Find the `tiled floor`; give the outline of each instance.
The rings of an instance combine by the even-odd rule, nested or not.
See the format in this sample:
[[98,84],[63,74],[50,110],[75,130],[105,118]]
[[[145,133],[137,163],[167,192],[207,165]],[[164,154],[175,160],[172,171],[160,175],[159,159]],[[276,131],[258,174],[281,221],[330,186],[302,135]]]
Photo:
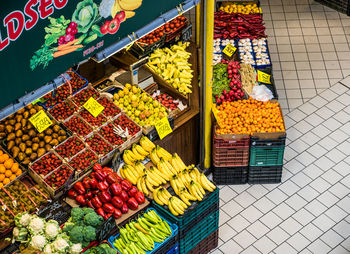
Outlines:
[[212,253],[279,253],[283,254],[294,253],[345,253],[350,253],[350,87],[350,76],[327,89],[304,104],[293,110],[285,116],[287,131],[287,144],[285,152],[285,160],[281,184],[261,185],[240,185],[220,186],[220,212],[219,247]]
[[303,0],[261,0],[267,27],[268,39],[273,62],[274,73],[280,98],[279,100],[284,110],[287,129],[287,145],[285,151],[285,160],[281,184],[261,185],[240,185],[220,186],[220,212],[219,247],[211,253],[280,253],[284,254],[295,253],[350,253],[350,72],[350,18],[313,1]]
[[273,63],[274,76],[280,98],[280,102],[285,112],[291,109],[295,108],[325,89],[337,83],[337,82],[350,74],[350,17],[343,14],[339,13],[312,0],[261,0],[262,7],[271,56]]

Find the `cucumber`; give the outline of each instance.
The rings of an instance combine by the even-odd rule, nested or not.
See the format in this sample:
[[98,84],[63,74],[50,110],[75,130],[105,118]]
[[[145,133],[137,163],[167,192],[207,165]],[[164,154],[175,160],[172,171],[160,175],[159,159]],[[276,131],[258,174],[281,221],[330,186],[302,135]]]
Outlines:
[[87,34],[85,34],[81,35],[78,39],[78,40],[75,44],[77,45],[82,43],[85,38],[86,38]]
[[84,44],[88,44],[97,39],[98,37],[98,35],[96,34],[94,34],[88,37],[84,40]]
[[93,25],[91,29],[93,29],[91,30],[99,36],[97,37],[103,37],[104,36],[100,31],[100,27],[99,26],[95,24],[96,25]]

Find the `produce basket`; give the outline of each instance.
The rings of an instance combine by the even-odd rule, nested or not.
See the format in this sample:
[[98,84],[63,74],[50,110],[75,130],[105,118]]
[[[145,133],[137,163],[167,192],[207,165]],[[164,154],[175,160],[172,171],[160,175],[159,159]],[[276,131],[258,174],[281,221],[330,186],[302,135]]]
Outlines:
[[102,113],[109,119],[113,118],[119,115],[120,115],[121,111],[108,97],[104,96],[104,94],[101,94],[101,96],[98,100],[98,101],[101,105],[105,107],[105,108]]
[[285,147],[283,146],[279,146],[281,147],[251,147],[250,152],[250,158],[249,165],[252,166],[267,166],[282,165],[283,163],[283,159]]
[[[68,129],[73,133],[82,138],[83,138],[93,131],[93,129],[79,114],[75,113],[75,114],[68,118],[63,122],[64,126]],[[78,125],[80,126],[75,126]]]
[[56,146],[53,148],[58,155],[66,162],[67,162],[74,156],[83,149],[85,148],[85,145],[79,137],[75,134],[73,134],[73,135],[57,146]]
[[206,254],[210,252],[210,251],[214,249],[218,246],[219,230],[216,230],[205,238],[192,249],[187,253],[190,254]]
[[147,56],[155,50],[155,49],[160,48],[164,45],[166,37],[168,36],[164,35],[163,35],[161,39],[157,41],[152,44],[148,45],[144,43],[136,42],[134,43],[130,49],[130,51],[133,55],[139,59],[140,59]]
[[214,167],[213,172],[213,179],[218,185],[239,184],[245,184],[247,183],[248,171],[248,166],[243,166],[245,167]]
[[258,137],[253,137],[255,136],[251,137],[251,143],[250,141],[251,147],[274,147],[285,146],[286,138],[286,136],[281,136],[277,138],[269,139],[262,139]]
[[43,155],[39,158],[29,165],[29,173],[33,179],[37,182],[39,182],[44,178],[51,172],[55,170],[63,164],[61,157],[52,150]]
[[71,98],[71,99],[73,102],[78,108],[83,107],[84,103],[91,97],[92,97],[96,100],[100,97],[100,93],[89,84],[88,86],[77,93],[72,97]]
[[[95,152],[88,148],[85,148],[74,156],[69,162],[68,164],[75,170],[75,175],[74,180],[78,179],[80,177],[84,174],[91,169],[98,160],[98,157]],[[92,157],[90,158],[85,157],[88,155]]]
[[78,107],[69,99],[68,99],[63,102],[59,103],[52,107],[53,108],[48,109],[48,113],[58,122],[63,121],[74,114],[76,111],[77,113]]
[[184,24],[180,26],[179,26],[177,30],[171,33],[166,33],[165,43],[173,44],[179,41],[181,37],[181,34],[182,30],[190,24],[189,20],[185,17],[183,16],[185,19]]
[[[149,254],[153,254],[158,253],[156,254],[166,253],[170,250],[177,241],[178,233],[178,226],[175,224],[170,223],[170,222],[160,215],[159,216],[168,223],[172,231],[172,235],[167,238],[161,243],[154,242],[154,249],[145,253]],[[115,240],[121,234],[116,234],[118,235],[112,236],[108,239],[108,241],[111,245],[114,248],[118,250],[113,244]],[[148,208],[145,212],[148,212],[149,210],[153,210],[157,212],[159,214],[156,210],[152,208]]]

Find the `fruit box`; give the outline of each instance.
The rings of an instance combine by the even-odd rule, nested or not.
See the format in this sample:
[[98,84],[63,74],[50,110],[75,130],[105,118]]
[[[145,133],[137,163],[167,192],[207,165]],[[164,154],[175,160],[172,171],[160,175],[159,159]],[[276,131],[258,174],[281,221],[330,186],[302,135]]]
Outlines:
[[148,55],[154,51],[155,49],[160,48],[164,45],[166,37],[166,35],[164,34],[161,39],[157,41],[152,44],[147,44],[139,42],[138,41],[134,43],[130,49],[130,51],[133,55],[139,59],[140,59]]
[[101,95],[99,99],[97,100],[101,105],[105,107],[105,108],[102,112],[107,118],[108,119],[114,118],[120,115],[121,113],[121,109],[114,104],[111,98],[112,97],[108,95],[110,94],[105,93],[101,93]]
[[[76,112],[77,112],[78,108],[70,99],[66,99],[65,101],[55,105],[55,106],[47,110],[47,111],[52,117],[54,119],[58,122],[64,121],[64,120],[68,118]],[[69,108],[73,110],[73,113],[65,117],[60,114],[59,109],[60,107],[62,111],[68,108]],[[67,109],[65,112],[67,113]]]
[[[98,157],[96,153],[90,149],[89,148],[85,148],[85,149],[76,154],[68,163],[75,171],[75,175],[74,180],[79,178],[80,177],[84,174],[91,169],[98,160]],[[81,168],[83,167],[78,164],[76,167],[78,168],[75,168],[75,164],[78,163],[79,159],[81,160],[86,159],[87,162],[90,165],[86,165],[85,168]],[[93,158],[86,158],[87,154],[91,155],[92,157]],[[89,163],[88,160],[87,159],[91,159]]]
[[[72,136],[68,138],[60,144],[54,147],[53,148],[57,154],[61,157],[64,162],[67,162],[74,156],[79,152],[87,146],[83,143],[83,142],[78,135],[74,134]],[[72,142],[73,140],[77,146],[78,146],[76,151],[75,152],[72,148],[72,145],[68,142]],[[65,153],[69,152],[69,154],[68,155]],[[79,142],[79,144],[76,143]],[[66,151],[63,150],[66,149]]]
[[79,108],[83,107],[83,105],[86,101],[92,97],[96,100],[100,97],[100,93],[90,84],[87,84],[89,85],[71,97],[71,99],[75,105]]
[[19,168],[22,172],[22,174],[18,175],[15,179],[9,182],[8,184],[4,185],[4,187],[9,186],[12,182],[22,178],[26,173],[26,171],[24,167],[13,158],[11,154],[9,154],[6,150],[1,147],[0,146],[0,150],[3,154],[7,154],[8,155],[10,159],[12,159],[14,163],[18,163],[19,167]]
[[[93,131],[93,129],[87,121],[85,121],[77,112],[70,117],[66,119],[63,123],[63,124],[71,133],[75,134],[81,138],[82,138],[86,137],[89,133]],[[81,127],[79,128],[75,127],[76,123],[81,124],[85,128],[82,132],[82,128]],[[76,122],[73,124],[74,120]],[[69,125],[72,124],[71,126]]]

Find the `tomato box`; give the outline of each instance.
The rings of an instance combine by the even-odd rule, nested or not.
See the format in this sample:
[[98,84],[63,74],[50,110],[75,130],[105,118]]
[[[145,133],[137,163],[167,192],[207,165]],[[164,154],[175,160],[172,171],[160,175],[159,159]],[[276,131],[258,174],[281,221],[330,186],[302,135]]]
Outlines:
[[74,114],[77,110],[78,109],[76,105],[69,99],[67,99],[67,100],[56,105],[52,108],[48,110],[49,114],[57,121],[63,121]]
[[102,113],[108,118],[113,118],[117,116],[121,113],[121,109],[118,107],[109,99],[102,94],[101,93],[101,97],[98,100],[98,101],[101,105],[105,107],[105,108]]

